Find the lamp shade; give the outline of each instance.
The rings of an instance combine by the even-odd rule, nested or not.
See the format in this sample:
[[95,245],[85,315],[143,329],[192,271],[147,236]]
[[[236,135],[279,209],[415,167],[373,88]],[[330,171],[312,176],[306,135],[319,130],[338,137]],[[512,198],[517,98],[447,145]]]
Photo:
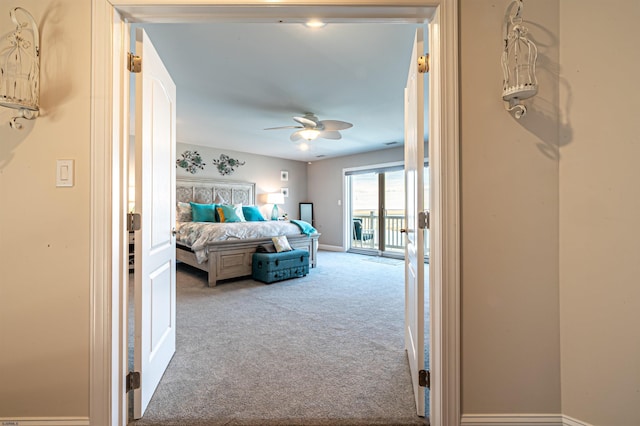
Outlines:
[[283,194],[278,192],[279,193],[271,193],[267,194],[267,203],[270,204],[284,204],[285,200],[284,201],[284,196]]

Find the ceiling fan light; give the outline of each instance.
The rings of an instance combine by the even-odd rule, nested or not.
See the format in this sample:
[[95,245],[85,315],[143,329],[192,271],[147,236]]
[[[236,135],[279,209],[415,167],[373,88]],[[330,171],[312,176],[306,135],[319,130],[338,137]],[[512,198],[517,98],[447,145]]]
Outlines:
[[307,129],[299,131],[300,136],[301,136],[308,141],[310,141],[316,139],[320,133],[320,131],[313,129]]
[[322,21],[316,19],[312,19],[305,22],[305,26],[309,27],[310,28],[321,28],[327,25],[326,24],[326,23]]

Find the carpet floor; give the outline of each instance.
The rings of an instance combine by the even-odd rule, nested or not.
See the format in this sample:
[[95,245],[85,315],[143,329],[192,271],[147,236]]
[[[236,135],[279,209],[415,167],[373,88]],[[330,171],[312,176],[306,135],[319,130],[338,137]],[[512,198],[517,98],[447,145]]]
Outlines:
[[408,364],[404,348],[404,274],[403,261],[372,262],[370,256],[320,251],[318,265],[306,277],[279,282],[268,285],[249,279],[223,281],[213,288],[206,287],[206,273],[182,264],[177,267],[177,350],[154,395],[143,418],[129,424],[139,426],[160,425],[425,425],[429,421],[416,416]]

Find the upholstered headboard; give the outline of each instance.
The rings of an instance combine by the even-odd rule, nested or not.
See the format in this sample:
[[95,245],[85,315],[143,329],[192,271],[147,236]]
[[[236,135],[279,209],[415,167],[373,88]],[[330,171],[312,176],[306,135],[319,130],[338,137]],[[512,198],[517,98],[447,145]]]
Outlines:
[[179,202],[193,202],[205,204],[213,203],[218,195],[226,202],[232,204],[241,203],[247,205],[255,205],[255,183],[208,179],[184,178],[177,177],[176,182],[176,200]]

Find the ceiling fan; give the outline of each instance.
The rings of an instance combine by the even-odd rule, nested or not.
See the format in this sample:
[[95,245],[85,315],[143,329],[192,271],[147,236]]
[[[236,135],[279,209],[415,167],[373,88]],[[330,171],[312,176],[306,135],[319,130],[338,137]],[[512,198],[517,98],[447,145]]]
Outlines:
[[286,126],[267,128],[263,130],[288,129],[301,129],[292,133],[290,137],[291,141],[297,141],[301,139],[305,139],[309,141],[319,138],[338,140],[342,137],[339,130],[344,130],[354,126],[350,123],[337,120],[320,120],[312,113],[307,112],[303,117],[295,116],[292,118],[300,125],[290,126]]

